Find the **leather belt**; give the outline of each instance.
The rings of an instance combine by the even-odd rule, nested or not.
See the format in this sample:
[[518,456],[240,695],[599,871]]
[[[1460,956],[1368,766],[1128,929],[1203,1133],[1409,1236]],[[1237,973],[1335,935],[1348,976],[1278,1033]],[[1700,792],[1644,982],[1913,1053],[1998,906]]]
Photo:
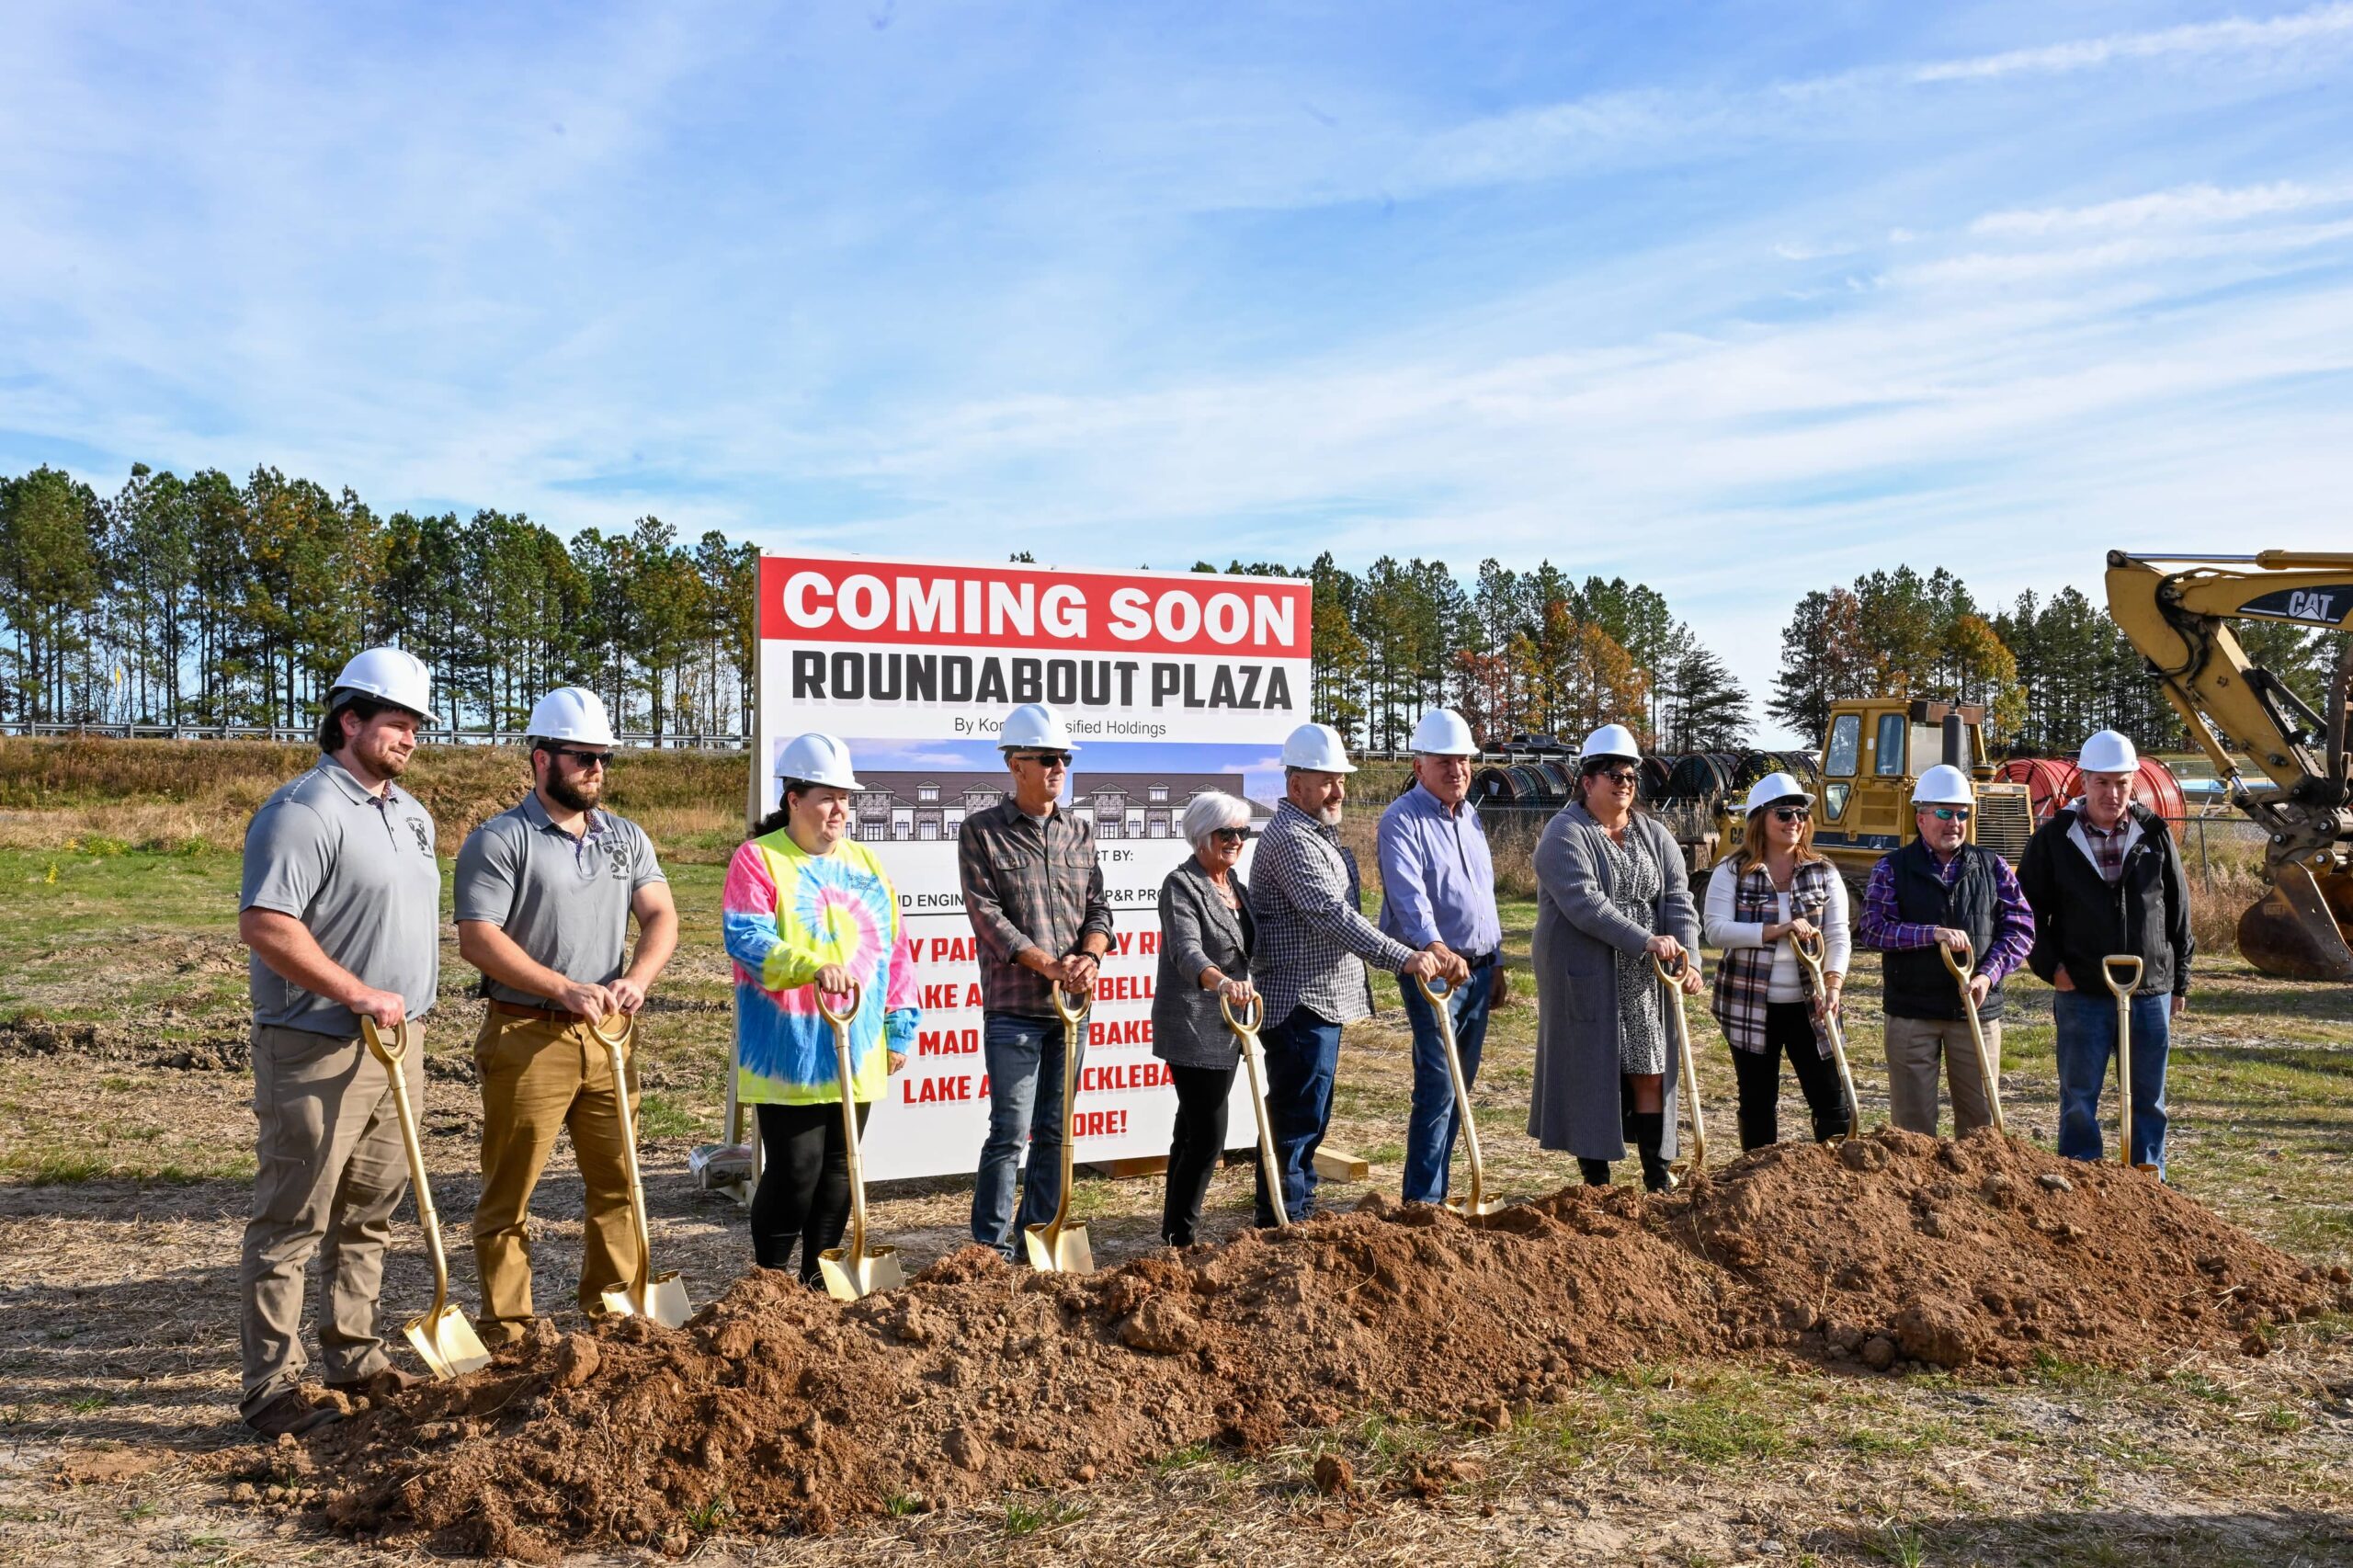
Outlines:
[[508,1017],[567,1024],[577,1021],[573,1014],[562,1009],[490,999],[486,1005],[490,1013]]
[[1461,955],[1470,968],[1476,969],[1485,966],[1495,961],[1499,956],[1499,949],[1492,949],[1486,952],[1475,955]]

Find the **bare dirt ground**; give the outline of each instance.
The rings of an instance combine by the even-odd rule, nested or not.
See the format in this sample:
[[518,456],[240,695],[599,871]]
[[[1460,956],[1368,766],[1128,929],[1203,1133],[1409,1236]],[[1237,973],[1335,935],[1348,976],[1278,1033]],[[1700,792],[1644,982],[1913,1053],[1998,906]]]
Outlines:
[[[1659,1354],[1575,1371],[1546,1398],[1509,1401],[1506,1426],[1448,1411],[1331,1392],[1327,1422],[1251,1448],[1196,1440],[1087,1482],[1062,1472],[976,1493],[903,1476],[881,1514],[844,1518],[824,1538],[756,1532],[721,1492],[683,1512],[684,1539],[590,1547],[578,1562],[631,1561],[676,1546],[707,1562],[1976,1562],[2353,1563],[2353,1324],[2327,1315],[2263,1331],[2260,1350],[2215,1342],[2087,1358],[2054,1344],[2013,1371],[1967,1367],[1878,1377],[1779,1345],[1701,1352],[1662,1331]],[[249,1441],[235,1423],[234,1258],[251,1168],[232,855],[69,854],[28,848],[0,855],[0,1558],[46,1563],[417,1561],[418,1545],[355,1541],[324,1525],[292,1453]],[[2259,1239],[2322,1268],[2353,1264],[2353,996],[2263,979],[2227,960],[2209,966],[2175,1050],[2173,1177],[2180,1192]],[[718,1298],[749,1261],[739,1210],[692,1189],[684,1151],[715,1133],[727,1016],[715,942],[716,869],[677,868],[688,945],[648,1029],[648,1183],[659,1259],[685,1275],[698,1305]],[[1411,1072],[1394,999],[1381,1017],[1349,1032],[1333,1141],[1374,1161],[1370,1182],[1336,1196],[1394,1191]],[[453,952],[430,1042],[428,1155],[444,1213],[471,1210],[478,1112],[465,1055],[474,1022]],[[1570,1173],[1523,1136],[1534,1010],[1525,989],[1499,1017],[1475,1097],[1496,1184],[1514,1195],[1552,1192]],[[2029,985],[2005,1051],[2005,1099],[2022,1142],[2048,1148],[2056,1121],[2046,1011]],[[945,1181],[878,1192],[875,1224],[919,1267],[961,1245],[969,1189]],[[1106,1267],[1156,1255],[1157,1181],[1084,1180],[1078,1197]],[[561,1150],[540,1193],[539,1300],[568,1331],[580,1189]],[[1883,1120],[1872,964],[1859,965],[1853,1028],[1867,1127]],[[1718,1161],[1731,1158],[1731,1071],[1704,1011],[1694,1017]],[[404,1209],[385,1290],[389,1313],[415,1312],[430,1293],[420,1240]],[[1232,1166],[1213,1191],[1209,1234],[1229,1236],[1246,1220],[1247,1170]],[[2200,1282],[2156,1277],[2102,1289],[2170,1302]],[[1018,1358],[975,1346],[976,1373],[1018,1382]],[[461,1234],[452,1256],[459,1301],[475,1289]],[[1524,963],[1529,911],[1506,912]]]

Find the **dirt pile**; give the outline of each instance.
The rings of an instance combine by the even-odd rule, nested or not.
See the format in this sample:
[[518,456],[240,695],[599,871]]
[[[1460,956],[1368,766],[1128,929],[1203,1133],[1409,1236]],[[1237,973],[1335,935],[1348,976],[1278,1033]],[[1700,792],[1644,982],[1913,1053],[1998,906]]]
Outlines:
[[827,1530],[848,1515],[934,1506],[1013,1485],[1096,1482],[1203,1440],[1250,1449],[1368,1407],[1496,1426],[1588,1374],[1644,1359],[1768,1350],[1864,1368],[2018,1367],[2042,1354],[2120,1365],[2196,1346],[2260,1346],[2270,1324],[2353,1304],[2353,1290],[2242,1234],[2195,1203],[2131,1173],[2070,1164],[1984,1133],[1955,1145],[1886,1131],[1841,1149],[1783,1146],[1744,1160],[1684,1195],[1572,1188],[1477,1222],[1370,1199],[1358,1211],[1078,1278],[1016,1271],[978,1248],[941,1260],[901,1290],[846,1308],[775,1275],[753,1275],[676,1333],[638,1321],[530,1345],[461,1382],[431,1386],[321,1432],[300,1456],[341,1528],[541,1562],[575,1544],[611,1540],[684,1551],[698,1528]]

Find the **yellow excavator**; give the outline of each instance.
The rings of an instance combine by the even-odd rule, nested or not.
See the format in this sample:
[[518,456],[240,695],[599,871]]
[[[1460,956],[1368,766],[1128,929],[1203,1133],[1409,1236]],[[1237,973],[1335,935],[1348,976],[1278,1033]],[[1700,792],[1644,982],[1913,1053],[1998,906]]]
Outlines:
[[2229,621],[2259,619],[2341,632],[2353,628],[2353,553],[2268,551],[2251,556],[2136,554],[2117,550],[2107,556],[2106,590],[2111,616],[2151,668],[2236,806],[2270,835],[2265,861],[2269,889],[2241,918],[2239,950],[2263,972],[2296,979],[2353,981],[2353,799],[2348,799],[2348,696],[2353,696],[2353,639],[2347,640],[2318,711],[2269,671],[2251,662]]

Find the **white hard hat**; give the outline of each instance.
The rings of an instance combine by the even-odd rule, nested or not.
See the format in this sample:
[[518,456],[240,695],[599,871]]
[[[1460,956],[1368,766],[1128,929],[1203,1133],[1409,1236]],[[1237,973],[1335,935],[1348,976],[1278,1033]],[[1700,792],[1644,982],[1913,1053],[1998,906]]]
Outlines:
[[585,687],[564,687],[549,691],[536,702],[527,722],[526,733],[531,737],[610,746],[618,744],[600,696]]
[[1802,783],[1790,773],[1778,771],[1769,774],[1756,782],[1748,792],[1744,809],[1744,815],[1752,814],[1762,808],[1789,798],[1810,799],[1808,792]]
[[408,710],[428,721],[435,720],[429,707],[430,670],[420,659],[404,649],[387,646],[367,649],[355,656],[346,665],[330,687],[329,701],[332,707],[338,693],[358,693]]
[[855,791],[864,788],[854,777],[849,751],[843,741],[828,733],[811,732],[789,741],[779,756],[777,769],[779,778]]
[[1442,707],[1430,709],[1419,720],[1411,736],[1410,750],[1416,755],[1472,757],[1477,755],[1479,748],[1466,722],[1456,711]]
[[2089,736],[2079,754],[2077,765],[2082,773],[2132,773],[2137,770],[2138,759],[2133,742],[2115,730],[2102,730]]
[[1358,768],[1347,759],[1343,741],[1337,731],[1329,725],[1311,722],[1297,727],[1287,738],[1281,750],[1281,764],[1285,767],[1339,774],[1354,773]]
[[1579,753],[1580,761],[1607,757],[1619,757],[1640,762],[1642,755],[1640,744],[1631,730],[1621,724],[1607,723],[1594,730],[1586,737]]
[[1014,709],[1002,726],[998,745],[1001,752],[1028,748],[1069,752],[1080,749],[1069,738],[1062,719],[1048,706],[1041,704],[1024,704]]
[[1968,776],[1959,767],[1945,763],[1927,768],[1916,782],[1910,797],[1915,805],[1964,805],[1973,802],[1973,788]]

